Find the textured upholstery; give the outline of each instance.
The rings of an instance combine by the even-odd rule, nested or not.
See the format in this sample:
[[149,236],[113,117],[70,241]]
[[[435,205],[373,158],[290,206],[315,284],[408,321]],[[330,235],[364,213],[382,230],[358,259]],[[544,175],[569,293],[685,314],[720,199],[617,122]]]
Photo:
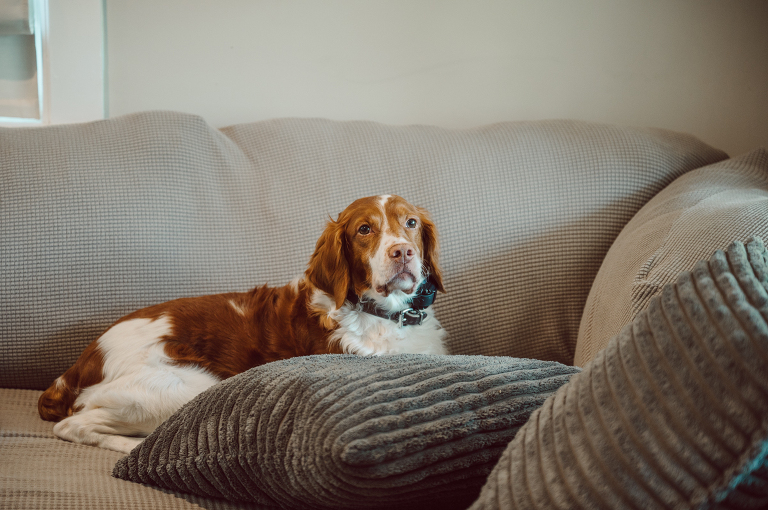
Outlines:
[[623,326],[631,322],[638,313],[647,307],[651,298],[660,293],[664,285],[673,281],[681,271],[691,270],[696,262],[718,249],[723,249],[734,240],[745,241],[753,235],[768,239],[768,150],[758,149],[747,154],[698,169],[679,178],[648,202],[624,228],[607,254],[588,297],[580,327],[574,363],[582,367],[593,358]]
[[182,492],[298,509],[431,508],[464,510],[477,496],[486,478],[506,446],[530,415],[579,369],[552,362],[500,357],[410,355],[363,357],[348,355],[325,355],[294,358],[257,367],[209,389],[181,409],[115,466],[114,476]]
[[768,320],[768,255],[761,239],[755,239],[746,247],[738,242],[700,262],[666,286],[595,358],[531,416],[505,451],[471,510],[514,509],[714,508],[746,509],[768,507]]
[[178,297],[247,289],[266,283],[281,285],[302,273],[327,218],[361,196],[394,193],[430,210],[441,234],[443,267],[448,294],[438,298],[435,311],[449,334],[448,347],[452,353],[500,355],[572,362],[582,310],[600,262],[618,233],[638,209],[668,183],[688,171],[727,157],[690,136],[663,131],[564,121],[505,123],[470,130],[450,130],[420,126],[395,127],[372,123],[297,119],[260,122],[216,130],[197,117],[169,112],[149,112],[88,124],[34,129],[0,129],[0,387],[43,389],[75,361],[81,350],[119,317],[136,309]]

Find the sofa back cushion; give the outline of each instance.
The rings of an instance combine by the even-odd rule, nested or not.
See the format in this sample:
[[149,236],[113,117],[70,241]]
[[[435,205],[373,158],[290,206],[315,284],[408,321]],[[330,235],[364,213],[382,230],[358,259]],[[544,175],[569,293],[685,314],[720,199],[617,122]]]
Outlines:
[[170,112],[149,112],[87,124],[28,129],[0,129],[0,386],[42,389],[71,365],[85,346],[123,315],[141,307],[179,297],[249,289],[261,284],[282,285],[303,272],[325,222],[358,197],[394,193],[430,210],[441,234],[441,260],[448,293],[436,299],[436,313],[449,334],[448,349],[457,354],[507,355],[571,363],[582,310],[595,274],[612,241],[632,215],[664,186],[685,172],[727,157],[690,136],[657,130],[625,128],[570,121],[504,123],[475,129],[451,130],[421,126],[394,127],[368,122],[339,122],[315,119],[285,119],[214,129],[198,117]]

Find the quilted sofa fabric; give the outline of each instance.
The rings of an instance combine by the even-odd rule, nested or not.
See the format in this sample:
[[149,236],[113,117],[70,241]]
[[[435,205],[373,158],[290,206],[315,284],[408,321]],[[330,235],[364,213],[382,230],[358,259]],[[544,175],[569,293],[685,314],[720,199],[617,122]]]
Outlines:
[[88,124],[0,131],[0,387],[43,389],[72,364],[84,348],[118,318],[137,309],[179,297],[246,290],[262,284],[283,285],[303,272],[326,220],[359,197],[395,193],[431,211],[441,235],[442,261],[448,293],[437,298],[436,313],[449,334],[448,346],[451,353],[498,355],[572,362],[582,309],[603,257],[622,227],[645,202],[671,181],[692,169],[724,159],[726,155],[690,136],[660,130],[627,128],[572,121],[512,122],[465,130],[312,119],[285,119],[214,129],[198,117],[170,112],[148,112]]
[[668,285],[577,375],[535,412],[509,445],[471,509],[641,508],[712,508],[743,509],[768,507],[768,285],[768,255],[761,239],[753,239],[746,247],[738,242],[706,259]]
[[0,129],[0,345],[0,387],[43,389],[72,364],[83,349],[118,318],[137,309],[179,297],[247,290],[262,284],[283,285],[303,272],[329,214],[334,217],[356,198],[380,194],[398,194],[432,212],[442,239],[442,261],[448,294],[437,298],[436,313],[449,334],[448,347],[452,353],[515,356],[571,363],[584,302],[604,254],[625,223],[651,197],[672,180],[690,170],[727,157],[691,136],[658,130],[625,128],[571,121],[513,122],[465,130],[312,119],[285,119],[214,129],[198,117],[170,112],[148,112],[94,123],[33,129]]
[[404,355],[377,357],[342,355],[320,355],[278,361],[245,372],[209,389],[176,413],[115,466],[114,476],[181,492],[298,509],[416,508],[465,509],[474,499],[504,449],[528,416],[580,369],[551,362],[500,357]]
[[31,390],[0,388],[0,508],[18,510],[201,510],[277,510],[276,506],[262,506],[160,490],[113,478],[111,474],[115,464],[124,455],[117,452],[65,442],[53,435],[51,423],[42,421],[38,416],[36,402],[42,392]]

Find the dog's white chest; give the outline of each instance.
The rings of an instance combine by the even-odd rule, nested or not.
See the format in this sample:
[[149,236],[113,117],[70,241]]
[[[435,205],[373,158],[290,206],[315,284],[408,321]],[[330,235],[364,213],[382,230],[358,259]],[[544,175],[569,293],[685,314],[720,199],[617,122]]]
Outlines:
[[447,354],[443,342],[445,332],[429,308],[421,325],[399,326],[396,322],[353,309],[346,306],[331,313],[332,318],[338,323],[338,327],[330,338],[338,342],[344,352],[360,355],[377,355],[406,353],[425,354]]

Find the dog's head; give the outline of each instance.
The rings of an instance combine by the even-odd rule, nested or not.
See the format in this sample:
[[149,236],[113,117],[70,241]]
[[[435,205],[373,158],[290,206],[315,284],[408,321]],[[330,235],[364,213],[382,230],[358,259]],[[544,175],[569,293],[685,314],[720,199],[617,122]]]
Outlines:
[[330,295],[338,308],[342,307],[350,288],[359,296],[374,300],[385,309],[397,308],[415,294],[422,282],[430,275],[439,291],[444,292],[438,260],[439,245],[437,231],[426,210],[412,205],[401,197],[390,195],[385,195],[358,199],[346,208],[335,221],[330,220],[318,241],[305,276],[312,285]]

